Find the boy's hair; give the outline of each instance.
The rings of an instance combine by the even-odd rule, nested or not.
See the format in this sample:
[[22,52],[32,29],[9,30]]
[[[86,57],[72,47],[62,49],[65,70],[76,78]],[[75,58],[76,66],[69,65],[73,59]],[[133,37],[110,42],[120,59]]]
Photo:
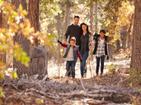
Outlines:
[[100,29],[100,34],[102,31],[102,33],[106,34],[106,31],[102,29],[101,31]]
[[72,41],[76,42],[76,38],[75,37],[71,37],[70,40],[71,41]]
[[74,20],[76,18],[80,19],[80,17],[78,16],[74,16]]

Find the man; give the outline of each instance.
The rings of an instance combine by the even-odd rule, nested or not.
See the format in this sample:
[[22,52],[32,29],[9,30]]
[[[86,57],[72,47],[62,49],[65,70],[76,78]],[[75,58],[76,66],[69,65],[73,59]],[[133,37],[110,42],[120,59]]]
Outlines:
[[80,17],[78,16],[74,16],[74,21],[72,25],[68,26],[67,30],[65,34],[66,41],[69,42],[71,37],[73,37],[73,35],[76,39],[76,45],[79,45],[80,41],[80,28],[79,24],[78,26]]

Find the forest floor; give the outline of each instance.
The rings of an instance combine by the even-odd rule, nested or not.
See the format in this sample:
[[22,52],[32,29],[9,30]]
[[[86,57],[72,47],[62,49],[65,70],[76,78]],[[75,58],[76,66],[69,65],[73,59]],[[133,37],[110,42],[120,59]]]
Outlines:
[[[106,65],[110,65],[111,66],[106,66],[105,72],[103,76],[99,77],[96,77],[94,71],[90,70],[91,69],[95,67],[94,65],[95,61],[91,62],[91,66],[89,67],[88,68],[87,78],[81,79],[79,73],[80,75],[79,68],[79,63],[77,64],[76,75],[77,78],[75,79],[64,77],[65,70],[64,67],[65,64],[62,64],[59,71],[56,64],[56,67],[55,65],[50,63],[49,68],[49,75],[50,79],[46,80],[38,80],[35,76],[28,78],[21,78],[17,80],[7,80],[3,81],[3,85],[5,93],[5,98],[3,98],[4,105],[132,105],[141,105],[141,91],[140,86],[136,86],[132,85],[129,81],[129,74],[130,58],[125,54],[126,52],[119,54],[115,56],[115,60],[106,62]],[[111,69],[110,71],[108,70]]]

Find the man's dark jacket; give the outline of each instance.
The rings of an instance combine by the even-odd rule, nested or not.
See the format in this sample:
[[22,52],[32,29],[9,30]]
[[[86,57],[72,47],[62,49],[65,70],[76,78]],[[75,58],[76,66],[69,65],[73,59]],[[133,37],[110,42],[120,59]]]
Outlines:
[[65,34],[66,40],[69,38],[70,39],[73,35],[76,39],[76,44],[79,45],[80,41],[80,26],[78,25],[71,24],[73,25],[68,26],[67,30]]

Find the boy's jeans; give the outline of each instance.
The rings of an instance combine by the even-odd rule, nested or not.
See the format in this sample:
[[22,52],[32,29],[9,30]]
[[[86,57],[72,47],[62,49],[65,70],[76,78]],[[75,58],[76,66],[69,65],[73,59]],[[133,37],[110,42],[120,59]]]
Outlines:
[[83,55],[81,52],[82,60],[80,67],[81,73],[81,77],[84,77],[84,74],[87,72],[86,67],[86,61],[88,57],[89,52],[85,52]]
[[66,76],[75,78],[75,69],[76,61],[67,61],[66,66],[66,71],[67,69]]

